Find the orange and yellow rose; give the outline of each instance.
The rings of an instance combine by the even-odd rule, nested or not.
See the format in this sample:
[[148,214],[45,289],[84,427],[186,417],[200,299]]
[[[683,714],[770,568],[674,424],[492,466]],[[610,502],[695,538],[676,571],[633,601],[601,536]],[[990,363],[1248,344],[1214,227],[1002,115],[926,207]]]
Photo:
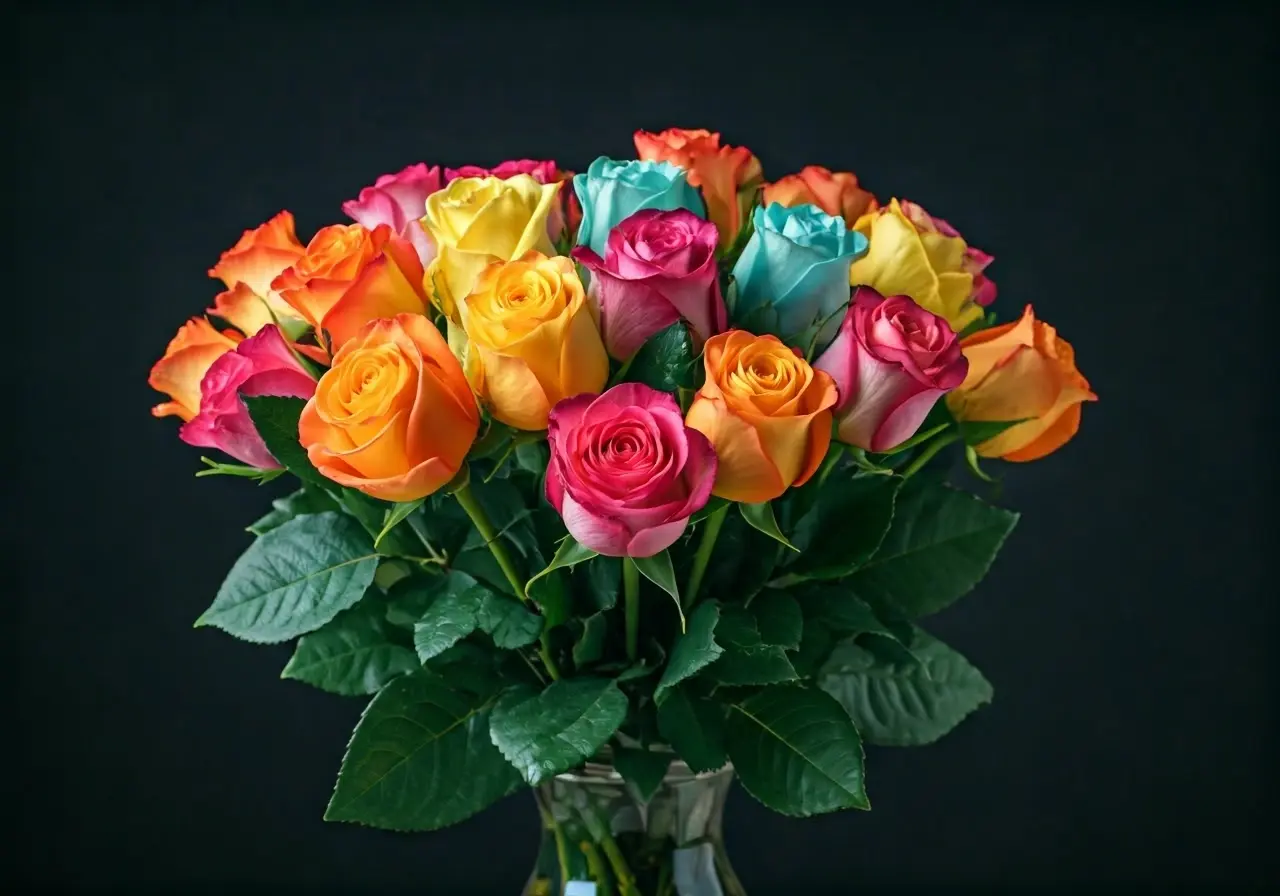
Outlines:
[[200,412],[201,381],[210,366],[224,353],[235,348],[243,337],[233,329],[218,331],[204,317],[194,317],[183,325],[169,343],[163,356],[151,369],[148,382],[151,387],[169,396],[171,400],[154,406],[151,413],[158,417],[175,415],[188,422]]
[[425,497],[447,484],[460,470],[479,428],[479,411],[462,369],[438,330],[422,314],[404,313],[366,323],[334,355],[332,367],[320,379],[299,420],[299,438],[312,464],[327,478],[385,501],[402,502]]
[[253,336],[265,325],[278,320],[289,332],[296,332],[300,325],[295,311],[270,287],[274,278],[300,258],[306,250],[296,237],[294,217],[289,211],[283,211],[258,227],[245,231],[235,245],[222,254],[218,263],[208,270],[208,276],[222,280],[227,289],[215,297],[214,305],[206,311],[229,322],[248,336]]
[[556,205],[560,181],[544,184],[527,174],[518,174],[505,179],[490,176],[458,178],[427,198],[423,225],[437,247],[439,253],[427,272],[427,288],[443,314],[454,323],[460,323],[458,305],[470,292],[481,271],[490,264],[520,258],[533,249],[551,255],[554,251],[548,231],[548,218]]
[[961,341],[961,348],[969,364],[968,374],[959,387],[947,396],[947,405],[957,420],[979,422],[1025,421],[976,446],[978,455],[1018,462],[1035,460],[1054,452],[1073,437],[1080,426],[1082,403],[1098,398],[1076,366],[1072,346],[1058,336],[1054,327],[1036,319],[1029,304],[1018,321],[975,333]]
[[837,388],[829,373],[812,368],[800,354],[771,335],[757,336],[741,330],[734,330],[709,338],[704,349],[705,383],[694,399],[685,419],[688,426],[705,434],[713,445],[719,462],[713,494],[731,501],[758,503],[778,498],[788,487],[802,485],[817,471],[831,440],[832,410],[837,401]]
[[332,354],[371,320],[407,313],[424,314],[427,300],[422,286],[423,270],[414,246],[384,224],[371,230],[359,224],[325,226],[315,234],[300,257],[272,281],[271,286],[294,311],[315,329],[317,339]]
[[534,251],[515,261],[494,263],[482,270],[472,291],[464,299],[459,311],[467,338],[464,367],[472,387],[495,419],[522,431],[546,430],[551,408],[562,399],[586,392],[600,392],[608,379],[609,365],[593,303],[589,303],[571,258],[549,257]]
[[805,204],[813,204],[829,215],[842,218],[851,229],[862,215],[875,211],[879,206],[874,195],[859,185],[856,175],[849,172],[832,172],[823,166],[809,165],[796,174],[788,175],[764,187],[762,201],[765,206],[775,202],[787,207]]
[[689,183],[701,188],[708,216],[719,230],[721,248],[727,248],[733,244],[756,201],[758,189],[764,176],[759,160],[746,148],[720,144],[720,134],[702,129],[670,128],[658,133],[636,131],[634,139],[639,158],[643,160],[668,162],[687,170]]

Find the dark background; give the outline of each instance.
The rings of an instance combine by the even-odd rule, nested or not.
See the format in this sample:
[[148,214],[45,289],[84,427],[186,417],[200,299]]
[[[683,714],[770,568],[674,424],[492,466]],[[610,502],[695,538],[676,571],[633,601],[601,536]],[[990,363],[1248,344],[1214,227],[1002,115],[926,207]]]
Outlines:
[[726,830],[734,862],[752,894],[987,888],[1019,892],[1101,885],[1207,888],[1276,882],[1276,850],[1266,832],[1276,808],[1276,590],[1264,586],[1264,558],[1274,546],[1275,426],[1275,147],[1269,120],[1277,41],[1265,17],[1228,4],[1144,13],[905,8],[895,24],[856,10],[695,16],[674,6],[576,17],[527,6],[466,23],[380,3],[325,17],[298,5],[272,14],[95,14],[86,3],[18,16],[17,207],[5,343],[9,351],[5,538],[18,586],[4,601],[16,710],[7,717],[5,874],[28,884],[138,892],[517,893],[533,861],[537,817],[526,794],[445,832],[410,837],[320,821],[359,703],[278,679],[289,648],[249,647],[211,629],[192,630],[275,487],[193,477],[199,452],[178,442],[174,420],[151,420],[147,371],[181,321],[204,308],[219,287],[204,274],[225,247],[282,207],[295,211],[303,241],[374,177],[420,160],[453,165],[547,156],[580,171],[595,155],[630,156],[632,130],[706,126],[758,153],[771,180],[811,162],[856,171],[874,192],[916,199],[994,255],[1002,316],[1029,302],[1069,340],[1101,401],[1086,408],[1080,437],[1044,462],[1007,468],[1003,502],[1025,516],[986,583],[933,626],[994,681],[997,700],[931,749],[869,752],[870,813],[784,820],[735,791]]

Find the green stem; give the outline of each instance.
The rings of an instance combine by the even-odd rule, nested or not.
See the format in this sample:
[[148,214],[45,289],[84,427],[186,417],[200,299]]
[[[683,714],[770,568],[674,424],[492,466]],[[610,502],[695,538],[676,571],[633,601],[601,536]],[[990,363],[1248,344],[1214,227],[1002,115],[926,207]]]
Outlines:
[[901,475],[904,479],[912,476],[921,469],[943,448],[959,440],[961,435],[957,432],[951,432],[940,436],[926,446],[921,452],[903,471]]
[[429,539],[428,535],[420,520],[415,519],[412,514],[406,519],[410,527],[426,549],[432,562],[436,563],[443,566],[447,564],[447,558],[441,553],[436,550]]
[[823,484],[837,465],[844,453],[845,448],[844,443],[833,441],[823,462],[818,474],[818,481],[819,485]]
[[[589,872],[597,886],[599,896],[613,896],[613,890],[608,871],[595,845],[589,841],[583,841],[580,845],[580,849],[585,854]],[[568,882],[567,876],[562,882],[562,889]]]
[[628,661],[635,662],[638,654],[640,575],[638,568],[632,559],[624,558],[623,565],[625,616],[626,648]]
[[726,518],[731,504],[727,503],[709,515],[705,522],[705,528],[695,556],[684,598],[684,605],[686,609],[693,605],[705,574],[716,540]]
[[[524,582],[497,531],[468,484],[456,490],[453,494],[480,534],[519,599],[525,602],[529,602]],[[544,666],[552,679],[557,681],[560,677],[560,672],[550,650],[549,632],[544,629],[540,639],[540,655]]]
[[637,352],[633,352],[632,356],[625,360],[610,381],[609,386],[615,385],[623,381],[623,377],[626,375],[635,359],[638,349]]

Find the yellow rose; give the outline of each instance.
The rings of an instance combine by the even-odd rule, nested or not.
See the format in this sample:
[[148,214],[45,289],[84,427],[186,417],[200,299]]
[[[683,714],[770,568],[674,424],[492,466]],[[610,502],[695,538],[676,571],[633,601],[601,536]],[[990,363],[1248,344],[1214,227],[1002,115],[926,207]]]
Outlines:
[[514,260],[533,250],[551,254],[554,250],[549,239],[547,220],[556,202],[560,183],[541,184],[530,175],[520,174],[504,180],[496,177],[458,178],[426,199],[426,216],[420,220],[437,247],[438,254],[426,272],[427,292],[433,293],[440,309],[450,320],[458,324],[458,304],[471,290],[479,273],[490,263]]
[[894,198],[889,204],[859,218],[852,228],[869,239],[868,253],[851,265],[850,284],[871,286],[885,296],[906,295],[927,310],[944,317],[957,333],[982,316],[983,310],[974,300],[975,278],[967,258],[968,247],[964,239],[944,222],[933,218],[918,205]]
[[464,368],[472,387],[495,419],[523,431],[545,430],[551,408],[563,398],[603,389],[609,376],[608,360],[592,304],[588,301],[572,260],[564,257],[548,257],[534,250],[517,261],[495,263],[485,268],[459,308],[468,343],[464,353]]

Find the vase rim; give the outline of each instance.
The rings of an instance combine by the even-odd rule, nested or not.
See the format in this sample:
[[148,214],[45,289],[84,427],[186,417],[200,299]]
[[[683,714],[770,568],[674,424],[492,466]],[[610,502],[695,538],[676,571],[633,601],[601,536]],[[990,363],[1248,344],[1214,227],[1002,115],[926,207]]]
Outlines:
[[[616,770],[612,763],[601,757],[604,761],[596,760],[588,761],[578,768],[556,775],[554,779],[570,783],[623,783],[624,779]],[[731,774],[735,771],[731,762],[718,769],[696,773],[682,760],[676,759],[671,764],[663,778],[663,783],[677,783],[694,780],[707,780]]]

